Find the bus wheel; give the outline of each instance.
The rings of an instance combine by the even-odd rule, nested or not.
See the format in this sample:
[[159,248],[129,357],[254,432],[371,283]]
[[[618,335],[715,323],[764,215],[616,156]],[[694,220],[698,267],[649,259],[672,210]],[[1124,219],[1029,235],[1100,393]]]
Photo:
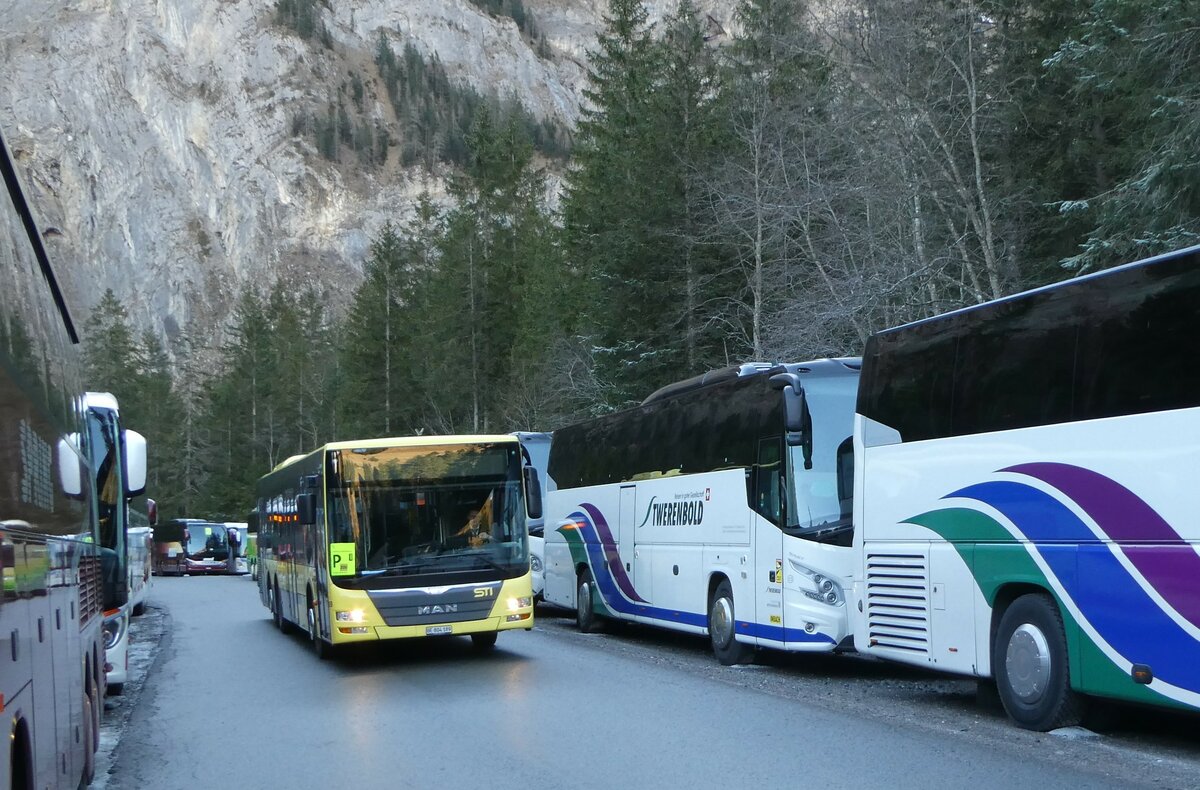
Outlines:
[[282,614],[282,605],[277,580],[273,587],[273,601],[274,605],[273,614],[275,624],[279,631],[285,634],[289,632],[289,624]]
[[473,647],[477,652],[488,652],[493,649],[497,641],[498,633],[493,631],[491,632],[472,633],[471,636]]
[[1083,700],[1071,689],[1067,649],[1062,617],[1052,598],[1044,594],[1027,594],[1012,603],[1001,618],[993,648],[992,664],[1000,699],[1008,715],[1022,728],[1043,731],[1076,724],[1082,720]]
[[708,625],[713,652],[717,659],[726,666],[751,662],[754,650],[752,646],[736,641],[736,625],[733,594],[728,580],[723,580],[716,589],[710,603],[709,610]]
[[89,689],[84,695],[83,722],[83,730],[84,762],[83,770],[78,787],[85,788],[92,783],[95,773],[95,756],[96,750],[94,742],[96,734],[94,730],[95,724],[92,693]]
[[333,649],[332,645],[324,641],[318,633],[317,614],[315,604],[310,600],[307,613],[309,634],[310,639],[315,653],[319,660],[325,660],[331,657]]
[[599,631],[601,626],[600,618],[594,611],[594,596],[595,588],[590,570],[582,569],[577,578],[577,628],[584,633],[593,633]]
[[132,610],[131,614],[136,617],[144,615],[145,609],[145,603],[137,603]]

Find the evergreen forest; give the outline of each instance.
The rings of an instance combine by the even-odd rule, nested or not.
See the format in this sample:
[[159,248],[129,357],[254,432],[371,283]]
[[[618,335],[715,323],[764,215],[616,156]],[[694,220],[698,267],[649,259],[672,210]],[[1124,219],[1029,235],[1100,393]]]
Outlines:
[[[282,460],[330,440],[422,433],[551,430],[576,419],[628,406],[665,383],[738,362],[859,354],[868,335],[880,329],[1198,242],[1200,228],[1200,8],[1183,0],[742,0],[732,38],[714,39],[690,0],[654,26],[640,0],[610,0],[605,26],[591,50],[585,112],[574,133],[563,193],[552,200],[527,118],[484,101],[472,107],[450,183],[452,203],[397,207],[396,220],[375,237],[348,310],[335,312],[330,297],[311,283],[285,281],[242,294],[220,347],[173,346],[173,365],[158,337],[138,334],[110,292],[85,328],[90,385],[117,394],[129,425],[148,435],[152,462],[150,488],[164,514],[244,519],[256,479]],[[280,4],[308,31],[307,3]]]

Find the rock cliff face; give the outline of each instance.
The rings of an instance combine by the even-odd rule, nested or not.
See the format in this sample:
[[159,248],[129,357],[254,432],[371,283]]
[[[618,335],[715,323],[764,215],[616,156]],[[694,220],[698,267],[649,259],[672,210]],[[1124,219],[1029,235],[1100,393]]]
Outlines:
[[[341,0],[319,7],[328,42],[302,38],[277,22],[275,0],[0,0],[0,124],[16,156],[77,319],[81,324],[106,287],[126,301],[135,322],[172,340],[185,330],[203,342],[214,338],[243,286],[282,278],[319,283],[334,302],[345,300],[354,287],[372,235],[388,220],[402,219],[421,191],[442,195],[442,182],[419,169],[405,169],[393,153],[381,167],[365,168],[320,157],[311,139],[292,133],[296,113],[327,106],[329,87],[353,72],[366,75],[365,115],[382,126],[396,121],[373,62],[381,35],[398,53],[409,42],[428,58],[436,54],[453,81],[503,96],[514,95],[533,115],[571,126],[578,116],[586,59],[600,27],[607,0],[524,0],[549,46],[540,55],[508,17],[493,18],[467,0]],[[727,25],[735,0],[699,2],[718,25]],[[670,11],[675,2],[647,2],[654,19]]]

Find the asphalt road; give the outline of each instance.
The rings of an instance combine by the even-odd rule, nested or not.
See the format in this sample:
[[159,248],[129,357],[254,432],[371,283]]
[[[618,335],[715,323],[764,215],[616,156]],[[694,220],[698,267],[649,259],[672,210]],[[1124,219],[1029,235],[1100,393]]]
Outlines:
[[611,634],[580,635],[568,617],[541,611],[535,631],[503,633],[493,654],[477,656],[466,639],[427,640],[349,654],[325,663],[316,659],[303,635],[284,636],[274,629],[251,581],[243,577],[156,578],[151,606],[164,618],[160,648],[119,732],[105,734],[116,746],[100,787],[117,789],[238,787],[259,788],[656,788],[845,787],[868,788],[1009,788],[1200,787],[1200,718],[1116,710],[1108,735],[1076,730],[1053,734],[1027,733],[1008,724],[1001,711],[975,701],[975,684],[854,657],[803,657],[766,654],[753,666],[728,668],[717,665],[701,640],[640,628],[622,628]]

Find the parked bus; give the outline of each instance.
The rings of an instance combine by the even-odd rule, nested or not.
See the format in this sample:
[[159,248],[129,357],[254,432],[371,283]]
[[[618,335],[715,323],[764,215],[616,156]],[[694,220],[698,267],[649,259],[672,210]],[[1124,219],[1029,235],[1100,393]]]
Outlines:
[[160,576],[182,576],[187,570],[187,527],[185,522],[180,520],[169,520],[155,525],[152,535],[152,574]]
[[492,647],[500,630],[533,628],[533,611],[526,518],[541,515],[537,473],[522,465],[519,441],[512,435],[392,438],[327,444],[307,455],[290,458],[258,482],[260,596],[282,631],[295,624],[308,634],[319,657],[347,643],[438,635],[469,635],[480,650]]
[[5,285],[0,289],[0,444],[0,652],[0,706],[6,743],[0,754],[0,788],[74,788],[92,781],[103,693],[102,586],[98,523],[95,518],[94,479],[84,440],[88,435],[83,405],[77,337],[7,145],[0,134],[0,165],[6,192],[0,199],[0,261]]
[[127,673],[131,583],[129,573],[127,532],[130,524],[130,499],[144,492],[146,473],[146,441],[138,432],[123,428],[117,401],[110,393],[88,392],[83,397],[88,435],[83,439],[95,475],[94,490],[96,495],[102,574],[102,603],[104,614],[103,632],[106,652],[106,686],[109,694],[118,695],[122,692]]
[[[137,514],[142,518],[132,518],[131,522],[139,525],[130,527],[127,535],[128,551],[129,604],[132,617],[141,616],[144,612],[152,577],[151,569],[153,552],[153,529],[145,523],[145,515]],[[132,516],[137,511],[131,511]]]
[[713,372],[665,387],[634,408],[559,429],[552,436],[548,471],[554,487],[546,499],[545,600],[575,610],[580,630],[596,630],[600,617],[629,620],[708,636],[717,659],[728,665],[750,661],[756,646],[792,651],[831,651],[847,641],[849,630],[845,593],[853,573],[851,548],[852,434],[858,361],[843,359],[783,365],[750,364]]
[[229,537],[231,566],[230,573],[239,575],[247,573],[249,569],[246,553],[249,537],[249,526],[247,522],[224,522]]
[[258,552],[257,548],[259,524],[258,512],[256,508],[251,510],[247,517],[248,532],[244,546],[243,552],[246,558],[247,565],[251,580],[257,582],[259,575]]
[[1045,730],[1079,721],[1086,695],[1200,709],[1200,554],[1200,357],[1195,340],[1200,291],[1199,247],[1050,286],[876,334],[866,345],[856,427],[856,548],[861,557],[854,589],[863,611],[854,619],[858,650],[893,660],[994,680],[1008,715],[1023,728]]
[[184,526],[185,572],[191,575],[231,574],[231,546],[228,530],[224,522],[216,522],[197,519],[180,519],[176,520]]

